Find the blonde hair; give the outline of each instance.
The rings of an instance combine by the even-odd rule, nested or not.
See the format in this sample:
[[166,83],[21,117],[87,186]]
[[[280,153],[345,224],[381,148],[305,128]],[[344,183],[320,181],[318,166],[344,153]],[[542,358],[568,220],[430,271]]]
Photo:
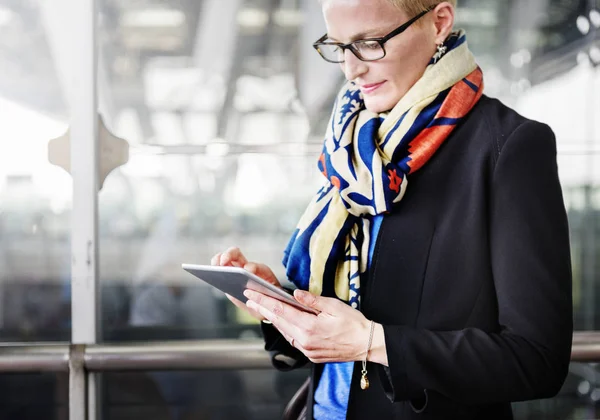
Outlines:
[[[422,12],[430,7],[434,7],[439,4],[445,2],[449,3],[456,9],[458,0],[388,0],[391,4],[407,14],[409,16],[415,16]],[[320,4],[324,4],[325,0],[318,0]],[[418,25],[422,22],[417,20],[416,24]]]
[[[410,16],[415,16],[424,10],[430,7],[435,6],[443,2],[439,0],[387,0]],[[457,0],[444,0],[449,3],[456,8],[457,4]]]

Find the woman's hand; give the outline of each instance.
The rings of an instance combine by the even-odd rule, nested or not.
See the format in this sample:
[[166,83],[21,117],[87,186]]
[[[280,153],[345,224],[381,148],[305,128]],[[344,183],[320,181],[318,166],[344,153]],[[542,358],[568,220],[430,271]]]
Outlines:
[[[235,247],[227,249],[224,253],[219,253],[212,257],[211,261],[211,265],[216,266],[230,266],[243,268],[272,284],[278,287],[282,287],[271,269],[267,265],[251,262],[248,261],[239,248]],[[261,321],[266,319],[259,313],[251,309],[246,305],[237,299],[231,296],[226,294],[227,298],[238,307],[248,312],[253,317]]]
[[310,314],[280,301],[254,291],[246,290],[245,294],[248,299],[247,306],[271,322],[293,346],[299,349],[314,363],[357,361],[364,360],[367,354],[367,347],[370,331],[370,321],[366,319],[362,313],[337,299],[316,296],[304,291],[296,290],[293,295],[299,302],[320,311],[319,315]]

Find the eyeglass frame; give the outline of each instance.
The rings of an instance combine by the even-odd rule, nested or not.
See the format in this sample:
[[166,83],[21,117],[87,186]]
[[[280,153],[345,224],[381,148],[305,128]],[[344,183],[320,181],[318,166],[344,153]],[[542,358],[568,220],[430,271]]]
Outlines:
[[[313,47],[325,61],[332,63],[340,64],[345,62],[345,58],[343,61],[333,61],[328,59],[324,56],[319,48],[320,45],[332,45],[341,48],[344,53],[348,48],[360,61],[369,62],[381,60],[386,56],[387,52],[384,46],[384,44],[392,38],[404,32],[418,20],[437,7],[437,6],[431,6],[383,37],[359,39],[347,44],[335,42],[328,42],[324,41],[329,37],[327,33],[313,43]],[[378,42],[383,52],[383,56],[379,58],[370,60],[362,58],[359,51],[354,45],[355,43],[364,42],[374,42]]]

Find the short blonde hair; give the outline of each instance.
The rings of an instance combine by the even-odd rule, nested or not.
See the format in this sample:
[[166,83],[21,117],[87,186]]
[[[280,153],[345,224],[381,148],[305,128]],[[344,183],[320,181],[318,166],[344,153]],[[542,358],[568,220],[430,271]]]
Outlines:
[[[415,16],[430,7],[435,6],[443,2],[443,0],[388,0],[395,6],[402,10],[410,17]],[[457,0],[445,0],[456,8],[457,5]]]

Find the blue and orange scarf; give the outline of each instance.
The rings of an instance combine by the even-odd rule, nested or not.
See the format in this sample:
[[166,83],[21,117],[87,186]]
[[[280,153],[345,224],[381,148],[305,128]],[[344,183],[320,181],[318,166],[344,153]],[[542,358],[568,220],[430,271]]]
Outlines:
[[409,177],[427,162],[479,100],[483,90],[483,75],[467,45],[464,31],[453,33],[446,42],[449,51],[437,63],[431,62],[422,77],[389,113],[377,114],[366,111],[360,90],[351,82],[344,86],[337,97],[328,128],[319,167],[327,181],[307,207],[285,251],[284,260],[288,278],[298,287],[318,295],[322,294],[324,282],[334,282],[335,295],[357,309],[360,303],[360,279],[367,269],[372,216],[387,213],[404,197]]

